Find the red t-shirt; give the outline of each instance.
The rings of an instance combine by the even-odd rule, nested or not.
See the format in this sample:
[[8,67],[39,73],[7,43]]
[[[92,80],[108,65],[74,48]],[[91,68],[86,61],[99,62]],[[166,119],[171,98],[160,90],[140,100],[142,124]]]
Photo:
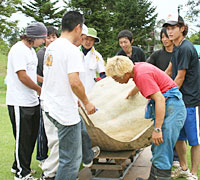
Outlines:
[[135,63],[134,72],[134,76],[133,80],[141,93],[144,97],[149,98],[151,97],[149,96],[159,91],[161,91],[161,93],[163,93],[174,87],[178,86],[177,85],[166,73],[155,66],[145,62],[140,62],[142,63]]

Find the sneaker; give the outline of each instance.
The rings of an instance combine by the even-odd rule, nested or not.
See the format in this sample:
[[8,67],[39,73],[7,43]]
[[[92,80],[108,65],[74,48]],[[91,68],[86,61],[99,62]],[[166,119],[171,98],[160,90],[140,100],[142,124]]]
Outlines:
[[[100,153],[100,148],[97,146],[96,146],[92,148],[92,150],[94,154],[93,159],[94,159],[98,157]],[[87,164],[83,163],[83,166],[89,168],[93,165],[93,160],[91,162]]]
[[[31,169],[30,175],[31,174],[33,174],[31,175],[36,174],[36,170]],[[12,168],[11,169],[11,173],[16,174],[16,169]]]
[[54,177],[45,177],[45,176],[42,172],[41,178],[40,176],[40,180],[54,180],[56,178]]
[[191,175],[186,178],[188,180],[198,180],[198,177],[195,175],[191,173],[189,174]]
[[172,166],[176,168],[180,167],[180,162],[178,161],[173,161],[173,165]]
[[83,167],[90,168],[93,164],[93,160],[88,164],[83,163]]
[[94,154],[93,160],[94,159],[98,157],[100,153],[100,149],[99,146],[96,146],[92,148],[92,150]]
[[172,170],[171,177],[173,178],[186,177],[186,178],[190,176],[191,176],[191,174],[189,169],[185,170],[184,170],[180,167],[176,168],[173,172]]
[[11,173],[15,174],[16,173],[16,169],[12,168],[11,169]]
[[15,180],[38,180],[38,179],[34,177],[30,174],[27,175],[27,176],[20,178],[15,176],[14,179]]

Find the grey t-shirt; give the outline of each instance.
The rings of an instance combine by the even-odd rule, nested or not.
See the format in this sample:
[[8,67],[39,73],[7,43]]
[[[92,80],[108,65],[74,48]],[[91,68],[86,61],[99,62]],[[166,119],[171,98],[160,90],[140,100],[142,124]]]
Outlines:
[[[37,73],[39,75],[43,77],[43,71],[44,57],[46,49],[46,47],[42,47],[44,48],[39,49],[37,53],[38,60]],[[42,83],[38,83],[40,87],[41,85],[42,87]]]
[[162,49],[157,51],[156,51],[151,54],[151,55],[147,60],[147,62],[152,64],[159,68],[160,69],[164,71],[166,70],[168,66],[172,56],[172,52],[167,52],[166,50]]

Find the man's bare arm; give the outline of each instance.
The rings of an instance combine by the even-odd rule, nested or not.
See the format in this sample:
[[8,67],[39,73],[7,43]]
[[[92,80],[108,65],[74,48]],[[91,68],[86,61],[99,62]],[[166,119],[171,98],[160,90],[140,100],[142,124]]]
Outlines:
[[186,71],[187,70],[178,70],[178,73],[174,81],[175,81],[179,88],[180,89],[185,79]]
[[39,96],[41,93],[41,87],[39,86],[33,81],[32,80],[27,74],[25,70],[21,70],[17,72],[17,74],[19,79],[23,84],[31,89],[35,90],[38,94]]
[[68,74],[70,86],[71,86],[72,90],[76,96],[80,99],[85,107],[86,110],[88,114],[92,114],[96,112],[96,109],[94,105],[90,103],[90,102],[87,97],[85,93],[85,89],[79,77],[79,73],[77,71],[76,73],[72,73]]
[[171,78],[172,74],[172,63],[170,62],[166,70],[165,69],[165,73],[169,75]]

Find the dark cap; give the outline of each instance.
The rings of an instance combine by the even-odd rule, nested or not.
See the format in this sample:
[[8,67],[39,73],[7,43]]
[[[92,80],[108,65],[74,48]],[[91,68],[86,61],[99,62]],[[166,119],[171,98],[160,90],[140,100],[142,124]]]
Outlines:
[[176,14],[169,14],[167,18],[165,24],[164,22],[163,27],[167,27],[169,25],[173,26],[181,23],[184,23],[184,21],[182,17],[180,15]]
[[47,29],[44,24],[40,22],[35,22],[37,23],[33,23],[27,26],[25,35],[28,37],[33,38],[46,38],[47,36]]

